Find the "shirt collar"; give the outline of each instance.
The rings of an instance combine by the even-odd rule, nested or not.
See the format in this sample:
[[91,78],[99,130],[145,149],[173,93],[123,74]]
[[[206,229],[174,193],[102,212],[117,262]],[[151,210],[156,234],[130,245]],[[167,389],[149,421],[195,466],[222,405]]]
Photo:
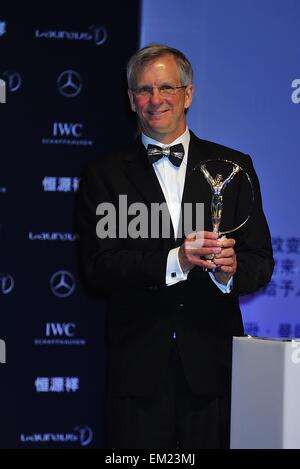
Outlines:
[[162,148],[172,146],[178,144],[182,144],[184,148],[184,157],[182,162],[186,165],[187,165],[187,159],[189,146],[190,138],[190,133],[188,127],[187,127],[185,131],[185,132],[172,142],[168,144],[165,144],[158,141],[147,136],[143,133],[141,135],[142,142],[145,148],[150,144],[156,145],[162,147]]

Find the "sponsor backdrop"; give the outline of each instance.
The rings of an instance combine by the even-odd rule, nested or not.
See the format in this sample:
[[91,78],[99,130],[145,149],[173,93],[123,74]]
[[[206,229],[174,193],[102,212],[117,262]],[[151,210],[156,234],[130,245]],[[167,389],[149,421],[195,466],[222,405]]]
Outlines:
[[134,123],[127,105],[124,82],[126,61],[138,46],[139,1],[130,0],[130,8],[127,2],[112,0],[108,2],[82,2],[80,9],[75,2],[70,10],[63,2],[52,1],[50,6],[45,2],[31,10],[28,5],[2,4],[0,14],[0,78],[6,82],[6,103],[0,107],[0,300],[0,378],[0,448],[90,448],[103,446],[103,397],[105,378],[104,307],[85,293],[79,282],[75,255],[78,238],[73,228],[73,207],[82,169],[87,162],[128,143],[134,134]]
[[299,0],[225,0],[190,0],[186,2],[179,0],[162,2],[158,0],[144,0],[142,11],[141,43],[163,42],[182,49],[194,64],[196,95],[189,113],[189,126],[202,138],[215,141],[251,154],[261,182],[265,210],[271,229],[276,267],[271,283],[257,294],[243,299],[241,303],[246,330],[251,335],[282,337],[300,337],[299,303],[300,299],[300,225],[298,212],[297,193],[300,166],[299,159],[300,77],[299,61],[300,53],[300,31],[299,26],[300,4]]

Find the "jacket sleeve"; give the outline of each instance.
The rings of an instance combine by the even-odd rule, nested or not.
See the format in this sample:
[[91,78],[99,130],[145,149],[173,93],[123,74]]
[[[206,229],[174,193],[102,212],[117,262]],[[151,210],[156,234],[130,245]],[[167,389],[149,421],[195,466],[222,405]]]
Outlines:
[[108,181],[105,177],[105,171],[101,172],[101,168],[91,165],[84,173],[80,183],[76,207],[76,225],[79,235],[79,252],[81,271],[88,286],[94,290],[103,292],[128,286],[144,287],[161,286],[165,285],[166,266],[169,249],[137,250],[132,248],[133,243],[129,246],[126,240],[118,238],[118,213],[113,222],[117,237],[98,238],[96,228],[99,218],[95,211],[99,203],[109,203],[115,206],[118,200],[118,194],[113,194]]
[[245,225],[241,229],[237,231],[236,237],[237,271],[233,279],[233,286],[232,295],[242,295],[254,292],[264,286],[270,281],[274,267],[274,263],[270,233],[266,219],[263,211],[261,194],[259,182],[250,157],[246,155],[245,169],[249,176],[253,185],[254,197],[254,203],[251,211],[250,218]]

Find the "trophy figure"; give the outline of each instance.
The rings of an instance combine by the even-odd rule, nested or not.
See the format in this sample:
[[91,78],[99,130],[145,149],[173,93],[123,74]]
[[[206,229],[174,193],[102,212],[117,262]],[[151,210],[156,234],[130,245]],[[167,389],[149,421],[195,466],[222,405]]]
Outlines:
[[228,184],[241,169],[237,164],[233,163],[233,169],[230,175],[224,180],[222,174],[217,174],[215,178],[213,178],[207,169],[205,164],[201,164],[200,168],[210,186],[212,191],[211,212],[212,220],[213,232],[220,235],[220,226],[223,208],[223,194],[225,189]]
[[[224,238],[226,233],[229,233],[241,227],[248,219],[250,215],[247,218],[241,225],[228,231],[220,232],[220,225],[222,216],[223,208],[223,194],[225,189],[229,183],[241,169],[244,172],[240,166],[230,161],[226,160],[222,160],[233,165],[233,169],[230,175],[224,180],[222,174],[217,174],[214,179],[207,169],[205,163],[217,160],[207,160],[206,162],[200,165],[200,169],[209,184],[211,188],[212,193],[211,208],[211,216],[212,222],[213,232],[217,234],[220,239]],[[208,261],[213,262],[215,255],[211,254],[204,257]],[[245,173],[247,177],[251,187],[252,191],[252,196],[254,196],[253,192],[253,188],[249,177],[247,173]],[[215,268],[213,272],[219,271],[219,268]],[[203,271],[208,271],[205,267]]]

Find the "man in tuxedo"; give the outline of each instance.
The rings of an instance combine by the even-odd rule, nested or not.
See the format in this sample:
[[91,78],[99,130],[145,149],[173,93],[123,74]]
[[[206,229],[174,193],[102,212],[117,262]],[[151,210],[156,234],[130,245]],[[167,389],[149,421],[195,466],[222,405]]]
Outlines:
[[[141,133],[133,145],[118,154],[91,164],[82,178],[79,192],[78,219],[81,244],[81,256],[85,277],[90,286],[108,296],[108,361],[107,432],[109,448],[229,448],[231,362],[232,336],[244,334],[238,297],[256,291],[269,281],[273,270],[273,261],[269,230],[263,213],[258,180],[249,156],[217,144],[199,139],[187,128],[186,113],[192,101],[194,89],[192,65],[179,50],[156,43],[143,48],[133,55],[127,66],[128,92],[131,108],[137,115]],[[222,238],[212,231],[211,212],[212,195],[210,186],[199,169],[200,163],[209,159],[228,160],[242,167],[252,180],[254,195],[250,220],[231,236]],[[246,192],[242,178],[234,177],[224,192],[223,230],[239,225],[246,203]],[[180,229],[185,207],[204,203],[204,226],[197,226],[187,233]],[[150,213],[153,207],[166,202],[167,210],[161,213],[159,219],[164,225],[167,211],[171,227],[169,236],[164,235],[161,226],[157,231]],[[146,207],[140,222],[146,222],[149,231],[141,230],[139,237],[136,207]],[[115,218],[107,213],[113,206]],[[195,227],[195,211],[190,216]],[[124,200],[130,208],[126,213]]]

